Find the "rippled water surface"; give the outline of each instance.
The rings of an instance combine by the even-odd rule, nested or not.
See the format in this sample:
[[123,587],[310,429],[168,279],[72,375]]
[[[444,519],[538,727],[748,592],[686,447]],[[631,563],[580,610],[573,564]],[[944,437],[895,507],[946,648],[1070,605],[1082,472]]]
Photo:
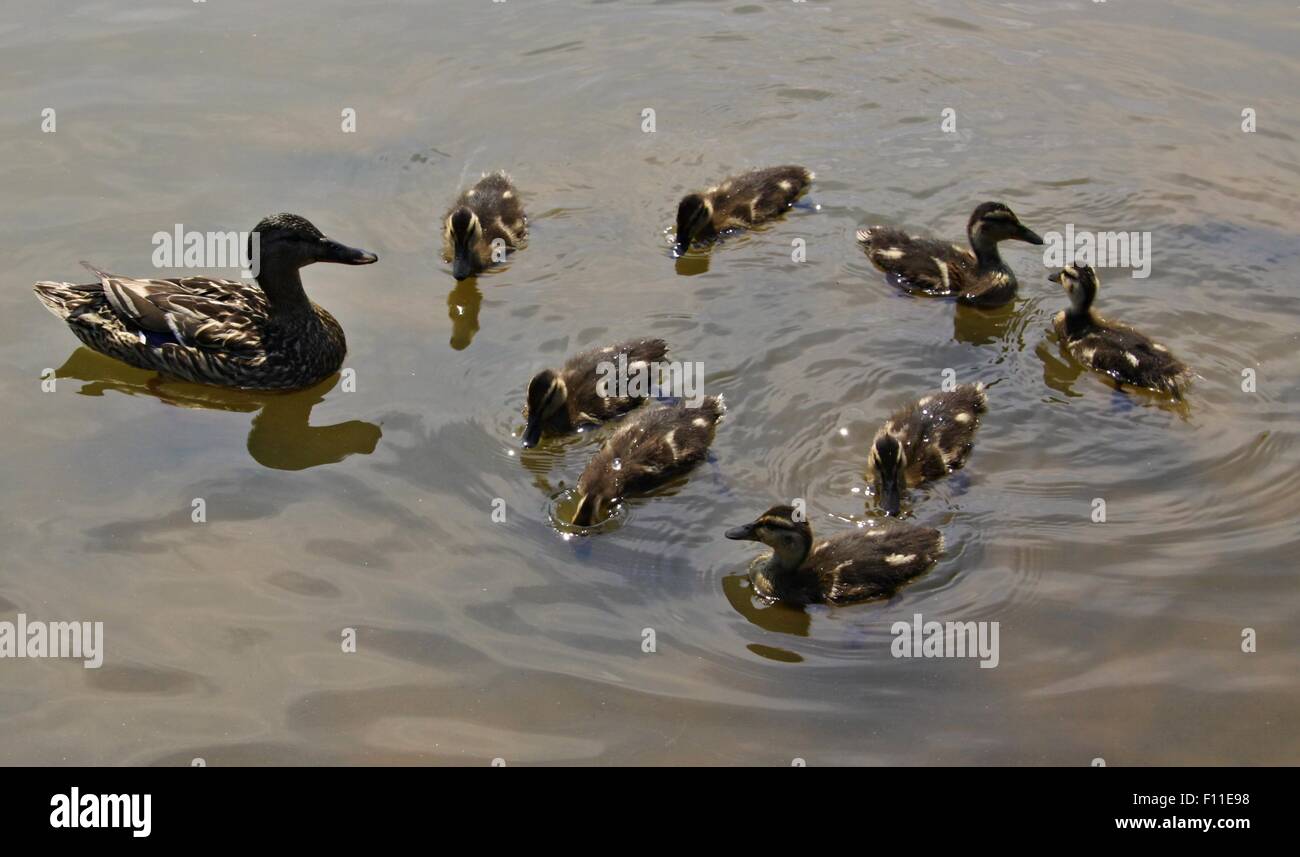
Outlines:
[[[68,661],[0,661],[0,762],[110,764],[363,763],[813,763],[1300,763],[1300,592],[1297,588],[1297,317],[1300,31],[1293,4],[1025,2],[439,2],[151,2],[14,6],[0,26],[0,238],[5,266],[1,293],[0,618],[103,620],[107,653],[99,671]],[[305,214],[331,236],[379,253],[379,265],[306,269],[307,291],[347,328],[355,392],[336,380],[292,396],[231,393],[163,380],[88,353],[31,295],[34,280],[84,278],[78,260],[147,277],[155,231],[242,229],[281,209]],[[842,532],[867,515],[862,473],[873,430],[891,409],[940,385],[944,368],[991,385],[991,407],[966,470],[912,497],[914,519],[944,531],[949,552],[932,571],[888,602],[808,611],[756,606],[742,580],[757,546],[721,537],[774,503],[804,497],[818,533]],[[1077,370],[1048,335],[1063,300],[1036,247],[1003,245],[1022,285],[1016,305],[989,313],[894,293],[853,244],[855,228],[880,221],[960,239],[969,211],[982,199],[1006,200],[1031,228],[1151,232],[1151,277],[1104,269],[1100,307],[1154,334],[1199,371],[1185,412],[1119,393]],[[552,498],[573,484],[600,433],[517,450],[523,390],[530,374],[581,347],[638,335],[663,336],[730,403],[709,462],[662,496],[632,503],[612,533],[565,540],[547,522]],[[771,227],[675,263],[663,241],[678,196],[741,168],[789,161],[818,172],[808,203]],[[502,270],[456,286],[438,255],[437,219],[465,181],[500,166],[514,173],[531,218],[531,245]],[[1000,665],[890,657],[890,624],[914,615],[1000,622]],[[341,653],[342,629],[356,628],[358,652]],[[1094,497],[1107,500],[1107,522],[1091,521]],[[45,107],[57,111],[56,133],[40,131]],[[791,262],[793,239],[807,240],[807,261]],[[206,501],[207,523],[191,522],[193,499]],[[1244,628],[1257,632],[1258,652],[1242,653]],[[344,108],[357,111],[356,133],[340,130]],[[1243,109],[1256,111],[1258,132],[1242,133]],[[44,369],[57,371],[56,392],[41,392]],[[955,133],[940,130],[943,109],[955,110]],[[657,652],[642,652],[643,629],[654,629]]]

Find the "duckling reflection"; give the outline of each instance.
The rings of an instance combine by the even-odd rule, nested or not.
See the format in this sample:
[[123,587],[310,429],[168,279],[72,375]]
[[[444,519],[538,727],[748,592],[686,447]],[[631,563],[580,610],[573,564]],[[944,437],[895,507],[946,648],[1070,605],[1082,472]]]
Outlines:
[[483,296],[476,284],[475,277],[458,281],[447,297],[448,312],[452,327],[450,346],[455,350],[463,350],[469,346],[480,328],[479,317]]
[[338,373],[312,387],[292,392],[242,391],[165,379],[156,373],[127,366],[83,347],[76,350],[56,372],[57,379],[73,379],[85,382],[78,392],[83,395],[102,396],[105,391],[152,396],[167,405],[223,411],[254,413],[247,443],[249,455],[264,467],[282,470],[300,470],[339,462],[353,454],[371,454],[383,433],[379,426],[366,421],[352,420],[328,426],[309,426],[310,413],[340,381]]
[[1006,341],[1008,337],[1016,328],[1018,319],[1022,316],[1016,312],[1016,304],[1014,300],[995,307],[977,307],[960,303],[956,305],[953,320],[953,341],[972,345],[991,345]]
[[722,585],[725,596],[733,608],[751,623],[767,631],[805,637],[809,636],[812,618],[802,605],[795,606],[779,602],[774,603],[758,595],[748,574],[729,574],[722,578]]

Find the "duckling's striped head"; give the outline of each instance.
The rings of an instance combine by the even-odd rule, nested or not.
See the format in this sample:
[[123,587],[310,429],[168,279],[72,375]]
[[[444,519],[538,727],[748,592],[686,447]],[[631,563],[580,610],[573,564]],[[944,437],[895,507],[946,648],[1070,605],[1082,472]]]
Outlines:
[[1041,246],[1044,242],[1041,237],[1023,225],[1013,211],[1003,203],[990,201],[980,204],[973,212],[968,223],[968,235],[973,246],[991,245],[1004,240],[1018,240]]
[[698,193],[692,193],[682,198],[679,204],[676,225],[675,250],[679,255],[687,252],[692,244],[712,221],[713,209],[711,201],[706,197]]
[[551,369],[546,369],[535,375],[529,384],[527,392],[527,410],[528,420],[522,442],[523,448],[532,448],[540,439],[544,425],[547,419],[564,407],[567,399],[567,388],[559,373]]
[[907,464],[907,457],[902,445],[896,437],[887,431],[882,431],[875,439],[869,453],[869,468],[874,478],[874,488],[881,507],[887,515],[897,516],[900,512],[902,492],[905,488],[905,471]]
[[369,264],[377,261],[377,256],[362,250],[346,246],[327,237],[306,218],[290,213],[282,213],[262,218],[249,237],[248,256],[253,260],[253,235],[257,235],[258,265],[262,268],[298,268],[317,262],[328,262],[355,265]]
[[725,535],[727,539],[757,541],[772,547],[785,564],[795,566],[801,563],[811,546],[813,538],[810,524],[789,505],[779,505],[771,508],[752,523],[726,530]]
[[1092,267],[1087,265],[1069,265],[1049,277],[1050,281],[1060,283],[1070,298],[1072,306],[1075,311],[1086,311],[1091,305],[1095,298],[1099,283],[1096,273]]
[[482,226],[476,214],[469,207],[461,206],[450,213],[446,219],[445,226],[447,241],[452,249],[453,276],[459,281],[472,276],[481,265],[476,250],[477,243],[482,240],[483,234]]

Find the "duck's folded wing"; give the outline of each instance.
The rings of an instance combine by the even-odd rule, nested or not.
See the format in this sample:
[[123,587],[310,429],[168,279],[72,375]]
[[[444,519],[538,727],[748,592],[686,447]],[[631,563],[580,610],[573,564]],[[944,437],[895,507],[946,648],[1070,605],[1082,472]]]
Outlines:
[[128,327],[167,338],[182,346],[228,351],[255,352],[261,348],[261,329],[254,320],[264,309],[264,297],[241,283],[202,277],[175,279],[142,279],[112,275],[92,268],[99,276],[105,296],[113,311]]

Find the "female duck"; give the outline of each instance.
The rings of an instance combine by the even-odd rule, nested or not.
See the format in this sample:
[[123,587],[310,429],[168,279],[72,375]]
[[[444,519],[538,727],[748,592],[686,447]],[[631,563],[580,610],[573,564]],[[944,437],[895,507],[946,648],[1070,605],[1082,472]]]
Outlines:
[[987,411],[987,396],[983,383],[957,386],[954,390],[928,395],[896,411],[877,432],[868,456],[867,477],[884,512],[897,517],[900,511],[901,496],[906,489],[940,478],[964,465],[971,451],[980,416]]
[[802,166],[786,165],[755,170],[728,178],[705,191],[688,194],[680,201],[677,214],[674,252],[679,256],[687,252],[693,243],[710,241],[726,230],[752,227],[773,219],[787,211],[811,184],[815,174]]
[[649,491],[686,472],[705,459],[725,407],[722,398],[709,396],[698,407],[690,408],[684,403],[645,410],[631,416],[620,426],[588,464],[579,479],[576,491],[579,501],[572,523],[576,526],[590,526],[607,516],[610,508],[624,497]]
[[503,170],[484,175],[477,184],[463,192],[444,218],[444,257],[452,262],[452,273],[456,280],[464,280],[481,272],[495,263],[504,260],[504,255],[494,256],[494,251],[516,250],[522,247],[527,235],[527,222],[517,191],[508,175]]
[[807,520],[796,520],[792,506],[774,506],[752,523],[726,531],[727,539],[758,541],[772,548],[773,553],[752,563],[749,573],[757,594],[768,600],[797,604],[824,603],[836,605],[890,596],[897,588],[929,569],[944,551],[944,539],[937,530],[894,522],[875,528],[850,531],[816,543]]
[[645,400],[644,396],[620,395],[615,387],[602,387],[602,380],[611,385],[617,380],[611,373],[615,369],[631,374],[660,360],[667,354],[668,345],[661,339],[643,339],[587,350],[571,357],[562,370],[546,369],[535,375],[528,385],[524,414],[527,420],[522,442],[524,448],[535,447],[544,432],[566,434],[583,425],[602,422],[627,412]]
[[196,383],[259,390],[285,390],[309,387],[336,373],[347,351],[343,330],[333,317],[306,297],[298,269],[317,261],[359,265],[375,263],[376,255],[329,240],[307,220],[294,214],[280,214],[263,219],[254,229],[259,241],[260,269],[255,284],[197,276],[172,279],[136,279],[109,274],[84,263],[100,280],[92,285],[42,281],[33,286],[38,297],[89,348],[139,368],[153,370]]
[[875,226],[857,231],[856,237],[875,266],[885,272],[891,282],[910,293],[955,297],[959,303],[988,307],[1005,304],[1016,296],[1017,284],[1014,274],[1001,258],[997,246],[1000,241],[1015,239],[1037,245],[1045,243],[1041,237],[1023,225],[1007,206],[998,202],[986,202],[976,207],[968,222],[967,232],[972,251],[941,241],[910,236],[901,230],[885,226]]
[[1089,265],[1067,267],[1048,278],[1063,285],[1070,298],[1071,306],[1053,318],[1055,333],[1071,355],[1084,366],[1108,376],[1121,385],[1125,384],[1169,395],[1176,400],[1181,400],[1192,373],[1188,367],[1172,355],[1167,348],[1133,328],[1103,319],[1091,310],[1099,284],[1096,273]]

